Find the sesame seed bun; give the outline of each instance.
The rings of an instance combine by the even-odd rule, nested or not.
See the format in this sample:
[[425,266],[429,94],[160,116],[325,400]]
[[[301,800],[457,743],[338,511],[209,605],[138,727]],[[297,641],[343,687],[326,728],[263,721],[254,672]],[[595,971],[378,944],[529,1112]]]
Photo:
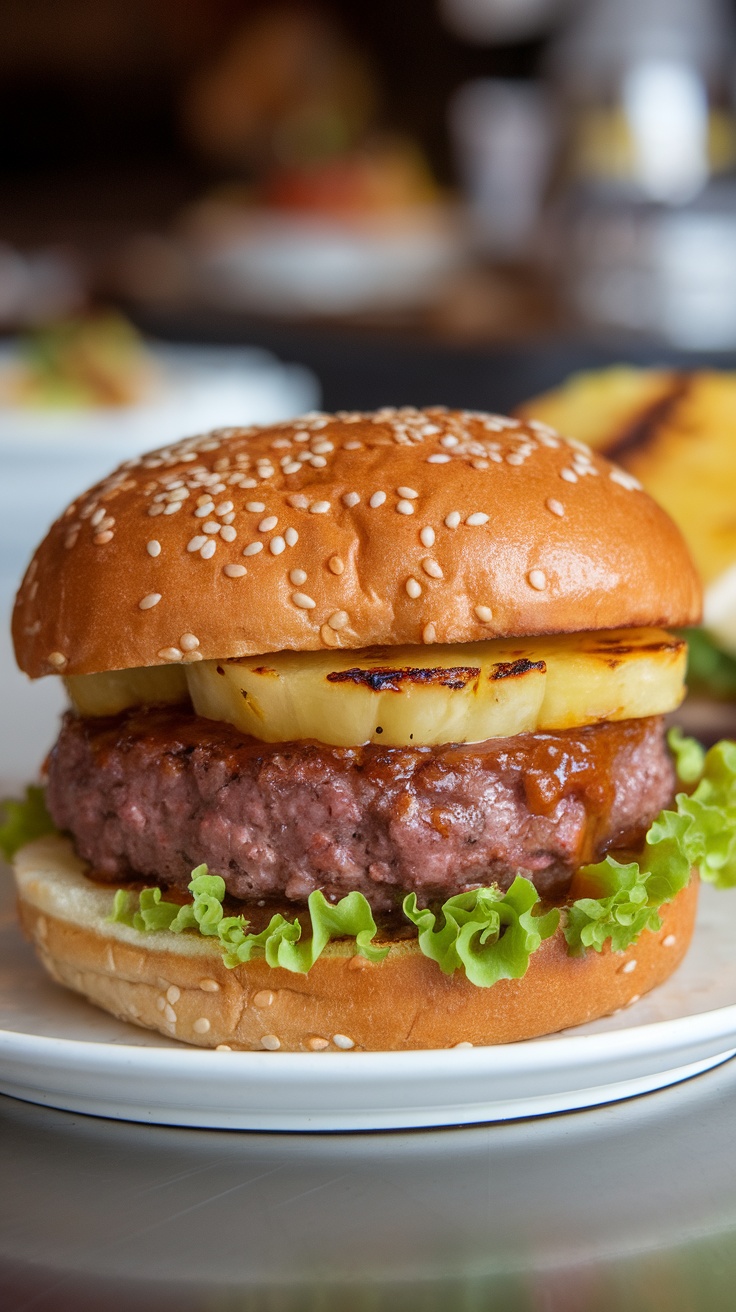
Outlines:
[[130,461],[71,505],[51,529],[29,566],[15,604],[13,631],[18,664],[31,678],[52,673],[73,674],[292,650],[473,640],[636,626],[693,624],[700,616],[700,584],[679,531],[631,476],[544,425],[487,415],[433,408],[309,416],[274,427],[220,430]]
[[459,1043],[495,1044],[539,1036],[599,1018],[631,1003],[670,976],[683,959],[693,933],[698,893],[697,877],[661,910],[662,926],[657,932],[644,931],[635,945],[623,953],[590,951],[580,958],[569,957],[561,930],[541,944],[522,979],[498,981],[491,989],[477,988],[461,975],[446,976],[420,952],[415,939],[394,944],[386,960],[374,965],[355,955],[352,942],[332,942],[306,976],[270,967],[261,959],[228,971],[212,941],[192,934],[144,934],[109,920],[113,893],[85,878],[85,868],[66,840],[55,836],[38,840],[17,852],[14,864],[22,924],[51,978],[124,1020],[198,1046],[294,1051],[334,1049],[394,1050],[452,1047]]

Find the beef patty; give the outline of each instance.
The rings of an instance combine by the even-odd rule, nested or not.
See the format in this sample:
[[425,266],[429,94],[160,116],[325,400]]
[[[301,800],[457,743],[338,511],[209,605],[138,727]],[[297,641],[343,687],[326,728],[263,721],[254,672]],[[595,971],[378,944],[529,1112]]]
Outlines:
[[72,834],[79,854],[90,863],[97,878],[113,882],[142,879],[185,889],[193,867],[203,862],[225,879],[229,895],[244,901],[278,898],[301,904],[316,887],[335,898],[359,889],[379,912],[393,908],[403,894],[414,889],[421,904],[495,881],[505,889],[518,871],[531,878],[544,898],[564,897],[574,869],[613,848],[638,846],[653,818],[673,797],[675,781],[661,718],[634,720],[563,731],[530,733],[476,744],[426,748],[334,747],[312,742],[269,744],[243,737],[234,727],[175,709],[136,710],[103,720],[67,715],[48,763],[48,806],[56,825]]

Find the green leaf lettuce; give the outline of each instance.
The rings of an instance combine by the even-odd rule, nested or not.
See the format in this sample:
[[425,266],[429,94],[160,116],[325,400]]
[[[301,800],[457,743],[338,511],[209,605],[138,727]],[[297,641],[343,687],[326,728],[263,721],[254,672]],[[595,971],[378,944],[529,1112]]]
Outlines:
[[13,858],[16,852],[27,843],[54,831],[54,826],[45,805],[45,790],[39,786],[29,786],[26,790],[24,800],[6,799],[0,802],[0,851],[7,861]]
[[408,895],[403,902],[404,914],[418,929],[419,947],[423,954],[436,962],[445,975],[462,969],[469,980],[480,987],[489,987],[501,979],[522,977],[526,972],[531,954],[555,931],[559,922],[559,912],[556,908],[542,916],[534,915],[533,910],[540,900],[532,882],[518,875],[505,894],[495,887],[482,888],[454,896],[444,902],[438,917],[428,908],[418,909],[415,893]]

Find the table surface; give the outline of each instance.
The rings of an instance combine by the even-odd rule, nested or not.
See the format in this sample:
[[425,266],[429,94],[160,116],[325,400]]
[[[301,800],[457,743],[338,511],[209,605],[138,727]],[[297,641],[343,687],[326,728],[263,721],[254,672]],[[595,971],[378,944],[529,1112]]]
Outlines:
[[680,1086],[609,1107],[523,1122],[431,1132],[326,1136],[264,1135],[151,1127],[87,1118],[0,1098],[0,1284],[5,1312],[153,1310],[160,1312],[274,1312],[413,1309],[520,1312],[655,1312],[684,1312],[732,1308],[736,1260],[736,1060]]

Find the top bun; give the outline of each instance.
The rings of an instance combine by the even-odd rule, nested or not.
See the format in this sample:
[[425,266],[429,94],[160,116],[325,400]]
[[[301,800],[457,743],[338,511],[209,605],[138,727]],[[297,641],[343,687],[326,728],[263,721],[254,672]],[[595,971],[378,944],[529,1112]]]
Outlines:
[[631,475],[541,423],[436,407],[308,416],[266,428],[224,428],[129,461],[69,506],[38,548],[17,596],[12,630],[18,663],[33,678],[52,672],[78,674],[199,659],[226,658],[275,651],[474,640],[636,626],[690,625],[700,618],[701,587],[680,532]]

